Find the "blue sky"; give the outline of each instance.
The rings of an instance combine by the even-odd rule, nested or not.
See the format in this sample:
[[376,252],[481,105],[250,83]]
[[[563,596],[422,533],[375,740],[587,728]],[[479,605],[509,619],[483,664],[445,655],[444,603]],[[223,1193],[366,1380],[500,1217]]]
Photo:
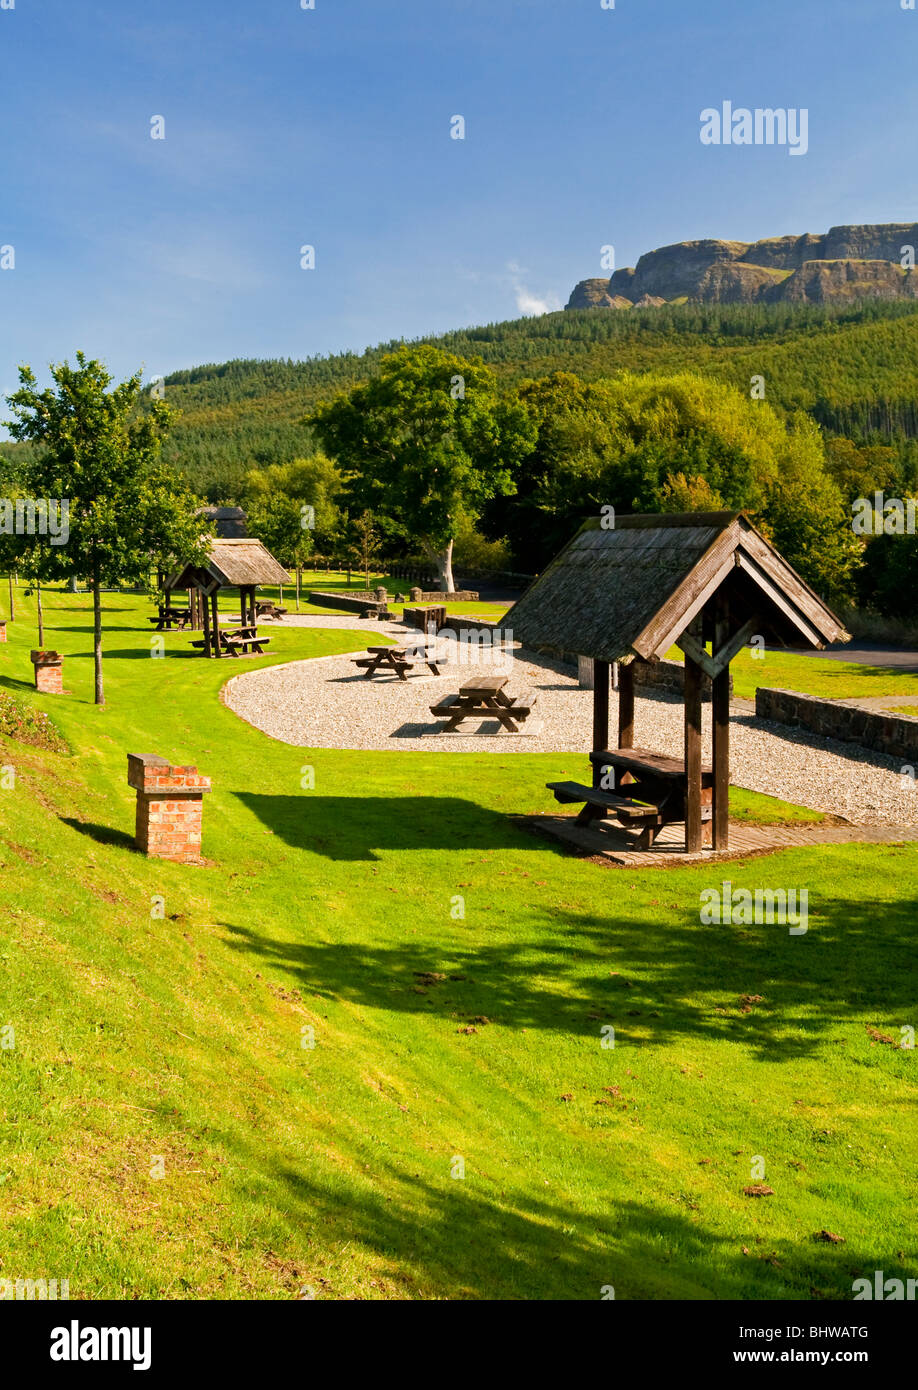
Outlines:
[[[82,347],[122,376],[143,365],[147,376],[231,357],[302,357],[563,306],[576,280],[600,273],[600,246],[612,243],[620,266],[662,243],[705,236],[747,239],[858,222],[918,219],[918,12],[903,11],[898,0],[619,0],[610,12],[597,0],[319,0],[307,11],[295,0],[17,0],[0,14],[4,138],[0,144],[0,245],[15,246],[15,269],[0,272],[0,394],[13,389],[18,361],[40,369]],[[809,108],[809,153],[797,159],[781,148],[701,146],[698,114],[729,99],[736,105]],[[306,242],[316,247],[316,270],[301,270],[298,249]],[[464,142],[450,139],[450,118],[460,113],[468,123]],[[151,117],[164,116],[166,139],[150,139]]]

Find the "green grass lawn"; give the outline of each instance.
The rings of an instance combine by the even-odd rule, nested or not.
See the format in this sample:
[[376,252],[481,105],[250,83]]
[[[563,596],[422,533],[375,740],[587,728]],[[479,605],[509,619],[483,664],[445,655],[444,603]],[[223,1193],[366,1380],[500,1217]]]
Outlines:
[[[242,669],[360,646],[361,633],[275,629],[271,656],[244,666],[192,656],[187,634],[166,634],[166,659],[151,659],[147,603],[106,596],[106,708],[92,706],[89,599],[46,594],[46,644],[64,651],[66,698],[31,694],[32,606],[24,600],[0,656],[0,690],[52,713],[71,755],[0,741],[0,1029],[0,1038],[0,1211],[3,1277],[69,1278],[71,1297],[290,1298],[307,1285],[321,1298],[595,1298],[611,1283],[618,1298],[849,1298],[856,1274],[916,1275],[914,1054],[883,1042],[917,1020],[914,932],[918,855],[907,845],[810,848],[723,866],[635,872],[596,867],[523,832],[511,815],[555,809],[543,783],[583,775],[585,755],[364,753],[293,748],[263,737],[220,704],[220,685]],[[208,773],[202,867],[148,861],[132,849],[133,794],[126,784],[126,753],[158,753]],[[808,888],[809,932],[795,938],[782,926],[701,926],[698,894],[726,877],[737,886]],[[749,814],[786,814],[748,793]],[[615,1026],[615,1049],[600,1045],[607,1024]],[[743,1195],[762,1180],[774,1195]]]

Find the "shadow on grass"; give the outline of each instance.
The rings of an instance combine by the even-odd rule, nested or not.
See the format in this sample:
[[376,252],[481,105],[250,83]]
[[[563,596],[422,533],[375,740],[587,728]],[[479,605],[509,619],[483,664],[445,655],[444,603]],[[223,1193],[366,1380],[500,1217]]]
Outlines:
[[62,823],[101,844],[113,846],[123,849],[136,850],[136,844],[133,836],[125,832],[112,827],[83,821],[70,817],[61,817]]
[[867,903],[826,902],[804,937],[790,937],[787,925],[727,926],[701,925],[697,907],[684,902],[650,922],[638,909],[601,916],[528,906],[521,900],[515,938],[508,941],[504,910],[493,925],[494,942],[475,944],[457,929],[453,937],[377,944],[378,937],[398,932],[394,921],[377,923],[371,904],[365,908],[367,940],[332,942],[272,937],[249,925],[226,924],[232,944],[267,965],[285,970],[301,989],[318,996],[382,1010],[440,1017],[456,1028],[482,1018],[502,1028],[538,1029],[599,1040],[603,1025],[614,1025],[617,1045],[654,1049],[689,1039],[736,1043],[763,1060],[789,1062],[833,1048],[847,1048],[865,1064],[901,1073],[912,1055],[868,1037],[869,1026],[897,1044],[901,1022],[913,1016],[918,980],[913,944],[914,903],[885,904],[881,915]]
[[[192,657],[203,659],[201,652],[192,648],[187,650],[165,647],[161,654],[154,656],[149,647],[142,645],[134,648],[122,649],[111,649],[103,646],[103,664],[106,660],[117,659],[155,661],[185,659]],[[95,653],[91,651],[66,653],[68,659],[81,659],[92,660]]]
[[35,693],[35,688],[34,681],[23,680],[11,677],[4,676],[0,676],[0,687],[7,688],[13,690],[27,690]]
[[[756,1204],[750,1200],[746,1226],[726,1236],[715,1225],[743,1184],[734,1173],[723,1174],[723,1196],[704,1186],[690,1173],[683,1178],[684,1190],[655,1203],[609,1198],[597,1209],[596,1192],[580,1207],[555,1192],[541,1196],[515,1187],[511,1174],[501,1180],[501,1197],[485,1193],[488,1154],[465,1153],[465,1178],[457,1181],[450,1176],[451,1153],[443,1147],[441,1182],[412,1175],[377,1157],[360,1176],[346,1177],[338,1170],[327,1186],[311,1180],[297,1169],[295,1159],[274,1164],[263,1173],[278,1206],[300,1233],[321,1230],[343,1248],[351,1241],[372,1253],[405,1298],[599,1300],[614,1290],[614,1299],[852,1299],[852,1278],[879,1268],[899,1278],[906,1277],[891,1233],[877,1250],[818,1242],[815,1231],[801,1232],[798,1239],[761,1237]],[[298,1286],[312,1286],[320,1299],[325,1281],[311,1276],[307,1252],[294,1276]],[[241,1160],[248,1173],[264,1171],[262,1152],[242,1150]],[[333,1274],[328,1296],[336,1297]],[[539,1164],[534,1158],[524,1181]]]
[[378,859],[376,851],[421,850],[459,850],[471,847],[492,850],[526,848],[527,838],[514,828],[507,815],[456,797],[337,797],[256,793],[238,790],[234,794],[261,822],[288,844],[339,861],[365,861]]

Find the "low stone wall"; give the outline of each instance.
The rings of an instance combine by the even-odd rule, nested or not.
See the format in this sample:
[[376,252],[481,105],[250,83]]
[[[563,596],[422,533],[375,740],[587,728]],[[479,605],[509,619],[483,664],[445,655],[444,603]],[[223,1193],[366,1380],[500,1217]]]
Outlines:
[[400,589],[396,592],[403,592],[412,604],[433,605],[456,602],[479,602],[479,595],[478,591],[464,590],[445,592],[437,590],[424,591],[411,588],[404,591]]
[[[650,693],[658,692],[683,697],[684,693],[684,665],[676,661],[663,659],[657,662],[635,661],[634,666],[634,678],[635,690]],[[711,701],[712,696],[712,685],[710,677],[702,672],[701,687],[703,700]],[[733,678],[730,674],[730,693],[731,699],[733,694]]]
[[363,591],[352,591],[346,594],[333,592],[311,591],[308,596],[310,601],[314,601],[318,606],[339,609],[344,612],[355,612],[363,614],[369,611],[375,615],[384,606],[374,596]]
[[864,748],[906,760],[912,764],[918,764],[918,718],[869,710],[826,699],[775,688],[759,688],[756,692],[756,715],[768,721],[806,730],[821,736],[858,744]]
[[447,614],[442,626],[457,633],[470,630],[475,631],[487,632],[497,635],[503,635],[505,631],[500,623],[489,620]]

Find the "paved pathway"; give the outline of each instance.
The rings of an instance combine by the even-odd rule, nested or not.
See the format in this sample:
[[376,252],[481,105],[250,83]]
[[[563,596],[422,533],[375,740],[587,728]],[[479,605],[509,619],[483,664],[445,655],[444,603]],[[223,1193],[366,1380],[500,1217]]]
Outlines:
[[875,667],[893,668],[918,673],[918,651],[894,648],[882,643],[856,640],[847,645],[834,645],[821,650],[805,649],[766,648],[770,650],[819,659],[830,659]]

